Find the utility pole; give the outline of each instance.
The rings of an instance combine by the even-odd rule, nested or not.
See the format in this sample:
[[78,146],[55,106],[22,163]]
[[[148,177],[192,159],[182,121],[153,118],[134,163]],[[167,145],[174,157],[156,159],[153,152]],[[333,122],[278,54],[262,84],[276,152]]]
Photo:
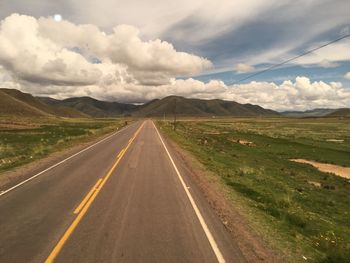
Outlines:
[[175,96],[174,101],[174,117],[173,130],[176,131],[176,116],[177,118],[176,114],[176,111],[177,101]]

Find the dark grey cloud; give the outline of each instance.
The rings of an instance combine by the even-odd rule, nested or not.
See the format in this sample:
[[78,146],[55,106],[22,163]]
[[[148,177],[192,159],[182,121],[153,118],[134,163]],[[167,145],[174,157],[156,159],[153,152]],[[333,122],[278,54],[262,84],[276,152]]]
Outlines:
[[277,50],[287,48],[291,54],[297,54],[316,43],[339,37],[342,30],[350,24],[349,14],[350,6],[350,1],[338,0],[329,0],[325,1],[292,1],[279,4],[267,10],[263,10],[255,16],[253,16],[239,26],[232,25],[232,29],[225,32],[216,38],[212,38],[198,42],[186,42],[186,36],[190,36],[196,31],[204,30],[210,21],[201,21],[196,13],[189,16],[175,24],[165,32],[162,37],[188,52],[195,52],[200,55],[207,57],[218,66],[222,66],[226,63],[236,63],[247,60],[270,50]]

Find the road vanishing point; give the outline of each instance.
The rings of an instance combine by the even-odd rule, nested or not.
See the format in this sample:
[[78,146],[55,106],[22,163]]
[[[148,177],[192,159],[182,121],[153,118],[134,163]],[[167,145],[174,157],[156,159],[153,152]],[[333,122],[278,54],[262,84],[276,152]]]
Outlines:
[[228,232],[208,203],[196,184],[192,182],[189,169],[176,152],[162,137],[151,119],[136,122],[63,160],[39,173],[28,175],[26,180],[0,193],[0,262],[8,263],[39,262],[165,262],[245,262],[244,258]]

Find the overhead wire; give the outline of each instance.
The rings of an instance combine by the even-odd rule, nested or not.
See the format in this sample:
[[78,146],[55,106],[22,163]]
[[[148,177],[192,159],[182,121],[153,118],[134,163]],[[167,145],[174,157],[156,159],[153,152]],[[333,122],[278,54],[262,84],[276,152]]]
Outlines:
[[350,34],[348,34],[340,37],[324,44],[304,52],[303,53],[288,59],[280,63],[272,65],[265,69],[254,73],[247,76],[238,80],[232,84],[238,84],[244,81],[267,72],[271,70],[279,67],[297,59],[325,47],[337,42],[338,42],[346,38],[350,37]]

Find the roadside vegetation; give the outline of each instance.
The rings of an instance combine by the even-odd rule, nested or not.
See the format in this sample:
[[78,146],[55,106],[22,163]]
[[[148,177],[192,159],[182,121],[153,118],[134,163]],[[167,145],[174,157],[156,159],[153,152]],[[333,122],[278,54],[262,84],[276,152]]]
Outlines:
[[68,118],[28,118],[0,117],[0,174],[19,166],[29,163],[47,156],[51,153],[62,150],[80,143],[88,142],[98,137],[121,128],[125,125],[125,119],[100,119],[76,118],[72,119]]
[[325,118],[311,119],[263,118],[234,118],[231,119],[184,120],[177,122],[175,132],[171,121],[158,121],[159,128],[183,148],[191,153],[210,171],[216,174],[228,193],[227,199],[240,210],[254,229],[268,240],[271,246],[281,251],[289,262],[350,262],[350,183],[348,179],[320,171],[310,165],[289,161],[298,158],[350,167],[350,119]]

